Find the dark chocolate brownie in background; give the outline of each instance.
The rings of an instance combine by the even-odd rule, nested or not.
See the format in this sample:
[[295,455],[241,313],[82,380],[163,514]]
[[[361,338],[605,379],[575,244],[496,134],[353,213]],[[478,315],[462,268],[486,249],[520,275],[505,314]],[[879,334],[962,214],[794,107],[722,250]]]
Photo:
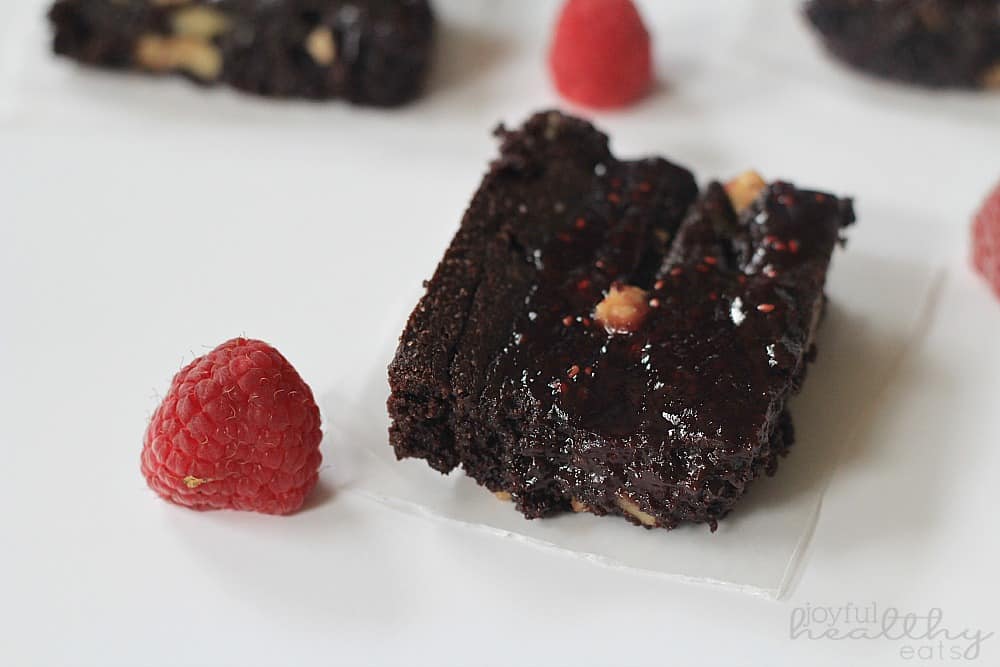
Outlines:
[[248,92],[272,97],[343,98],[353,103],[384,106],[397,106],[415,98],[422,89],[430,63],[435,21],[428,0],[58,0],[48,14],[54,29],[53,51],[83,63],[110,68],[181,74],[203,84],[225,83]]
[[811,0],[805,4],[805,13],[833,55],[854,67],[876,75],[909,83],[933,87],[1000,88],[1000,0]]
[[419,457],[444,474],[458,467],[532,519],[570,510],[622,515],[638,525],[673,528],[683,521],[707,522],[714,528],[757,476],[773,472],[793,438],[785,401],[800,387],[824,300],[823,289],[830,257],[844,227],[854,220],[850,201],[780,183],[767,184],[751,172],[724,186],[712,183],[700,196],[691,172],[660,158],[620,162],[609,152],[608,138],[587,122],[552,111],[536,114],[519,130],[498,129],[502,147],[465,215],[459,230],[407,324],[389,371],[390,440],[398,458]]

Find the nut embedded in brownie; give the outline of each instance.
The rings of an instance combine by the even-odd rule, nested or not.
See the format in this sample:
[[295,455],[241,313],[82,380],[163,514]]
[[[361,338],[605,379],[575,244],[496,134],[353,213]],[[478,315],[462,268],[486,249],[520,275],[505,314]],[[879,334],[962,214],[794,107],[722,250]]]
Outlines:
[[1000,1],[992,0],[809,0],[805,5],[806,16],[818,32],[833,55],[854,67],[882,77],[932,87],[1000,88]]
[[422,88],[431,57],[434,20],[428,0],[81,0],[57,0],[48,14],[54,29],[53,51],[86,64],[119,69],[133,69],[156,73],[178,73],[204,84],[226,83],[244,91],[265,96],[323,99],[340,97],[361,105],[396,106],[415,98]]
[[774,470],[793,438],[785,403],[801,383],[824,301],[823,290],[829,260],[842,228],[854,220],[850,201],[745,176],[729,186],[732,193],[741,192],[737,211],[722,185],[712,184],[700,197],[691,173],[660,158],[619,162],[609,151],[607,137],[582,120],[549,111],[533,116],[519,131],[500,130],[501,151],[476,194],[453,241],[407,325],[389,371],[390,440],[398,457],[421,457],[442,473],[459,467],[491,491],[508,494],[525,517],[534,518],[569,510],[620,515],[639,525],[671,528],[684,521],[715,523],[730,510],[754,478]]

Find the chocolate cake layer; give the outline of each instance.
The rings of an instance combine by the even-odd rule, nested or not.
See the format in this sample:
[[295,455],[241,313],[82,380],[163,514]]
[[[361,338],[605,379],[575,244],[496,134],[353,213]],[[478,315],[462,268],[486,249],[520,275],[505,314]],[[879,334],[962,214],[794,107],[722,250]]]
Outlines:
[[680,521],[714,522],[731,508],[753,478],[773,469],[793,438],[785,403],[801,382],[822,304],[826,268],[842,227],[853,220],[850,202],[777,183],[742,198],[753,202],[738,216],[730,202],[742,197],[714,183],[699,199],[692,174],[664,160],[617,161],[609,151],[606,137],[584,121],[551,112],[533,116],[520,131],[501,130],[501,155],[483,181],[450,248],[408,323],[390,370],[390,439],[398,457],[421,457],[443,473],[458,466],[492,491],[510,496],[528,518],[571,509],[618,514],[647,526],[675,527]]
[[272,97],[343,98],[354,103],[387,106],[401,105],[419,95],[431,58],[434,18],[427,0],[58,0],[48,14],[55,31],[53,51],[87,64],[111,68],[182,74],[202,84],[225,83],[248,92]]
[[811,0],[805,4],[806,15],[823,39],[832,54],[852,66],[882,77],[933,87],[1000,88],[1000,0]]

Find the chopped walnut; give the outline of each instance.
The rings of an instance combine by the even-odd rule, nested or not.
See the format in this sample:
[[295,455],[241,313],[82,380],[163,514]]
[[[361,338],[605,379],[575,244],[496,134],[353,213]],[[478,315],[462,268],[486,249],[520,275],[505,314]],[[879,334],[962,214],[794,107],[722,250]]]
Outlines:
[[981,82],[984,88],[993,89],[1000,89],[1000,61],[987,68],[987,69],[981,78]]
[[500,500],[504,502],[509,502],[513,499],[511,493],[504,491],[500,491],[498,492],[494,492],[495,497]]
[[171,21],[172,32],[177,36],[198,38],[208,41],[228,31],[230,27],[230,21],[226,15],[216,9],[206,6],[190,6],[179,9],[172,14]]
[[725,184],[725,189],[735,211],[739,213],[749,207],[767,185],[763,178],[758,172],[751,170],[742,173]]
[[202,39],[193,37],[165,37],[154,35],[146,35],[139,39],[136,46],[135,57],[138,64],[152,71],[163,72],[174,70],[182,70],[200,79],[208,81],[218,78],[222,70],[222,55],[216,47]]
[[305,43],[305,48],[315,63],[321,66],[328,66],[334,63],[336,59],[336,45],[332,31],[327,26],[319,26],[310,32]]
[[628,333],[636,331],[641,326],[649,311],[649,305],[646,291],[636,286],[627,286],[612,285],[607,295],[596,307],[594,311],[594,319],[608,331],[612,333]]
[[590,508],[586,504],[576,498],[572,498],[570,502],[571,504],[571,509],[575,512],[579,513],[584,512],[588,512]]
[[637,519],[643,525],[652,527],[657,525],[656,518],[640,509],[639,506],[625,496],[619,496],[618,501],[619,506],[628,514]]

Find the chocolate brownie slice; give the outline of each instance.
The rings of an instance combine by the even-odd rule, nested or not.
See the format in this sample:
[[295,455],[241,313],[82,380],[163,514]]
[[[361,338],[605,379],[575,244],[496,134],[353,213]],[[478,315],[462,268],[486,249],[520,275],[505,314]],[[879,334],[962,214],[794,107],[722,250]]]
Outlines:
[[266,96],[323,99],[341,97],[358,104],[393,106],[412,100],[421,90],[430,61],[434,20],[428,0],[58,0],[48,14],[55,31],[53,51],[87,64],[112,68],[181,74],[203,84],[226,83],[245,91]]
[[830,53],[854,67],[887,78],[933,87],[1000,88],[1000,0],[811,0],[805,4],[806,16],[823,38]]
[[728,191],[713,183],[700,198],[691,173],[662,159],[619,161],[610,154],[607,137],[583,121],[551,111],[533,116],[519,131],[500,130],[501,154],[489,170],[443,260],[406,326],[389,372],[390,441],[398,457],[420,457],[442,473],[458,467],[492,491],[511,499],[529,519],[568,510],[623,515],[638,524],[671,528],[684,521],[714,522],[729,511],[752,479],[773,469],[793,438],[785,403],[801,382],[822,307],[826,268],[842,227],[853,221],[850,202],[777,182],[769,186],[749,175],[730,184]]

